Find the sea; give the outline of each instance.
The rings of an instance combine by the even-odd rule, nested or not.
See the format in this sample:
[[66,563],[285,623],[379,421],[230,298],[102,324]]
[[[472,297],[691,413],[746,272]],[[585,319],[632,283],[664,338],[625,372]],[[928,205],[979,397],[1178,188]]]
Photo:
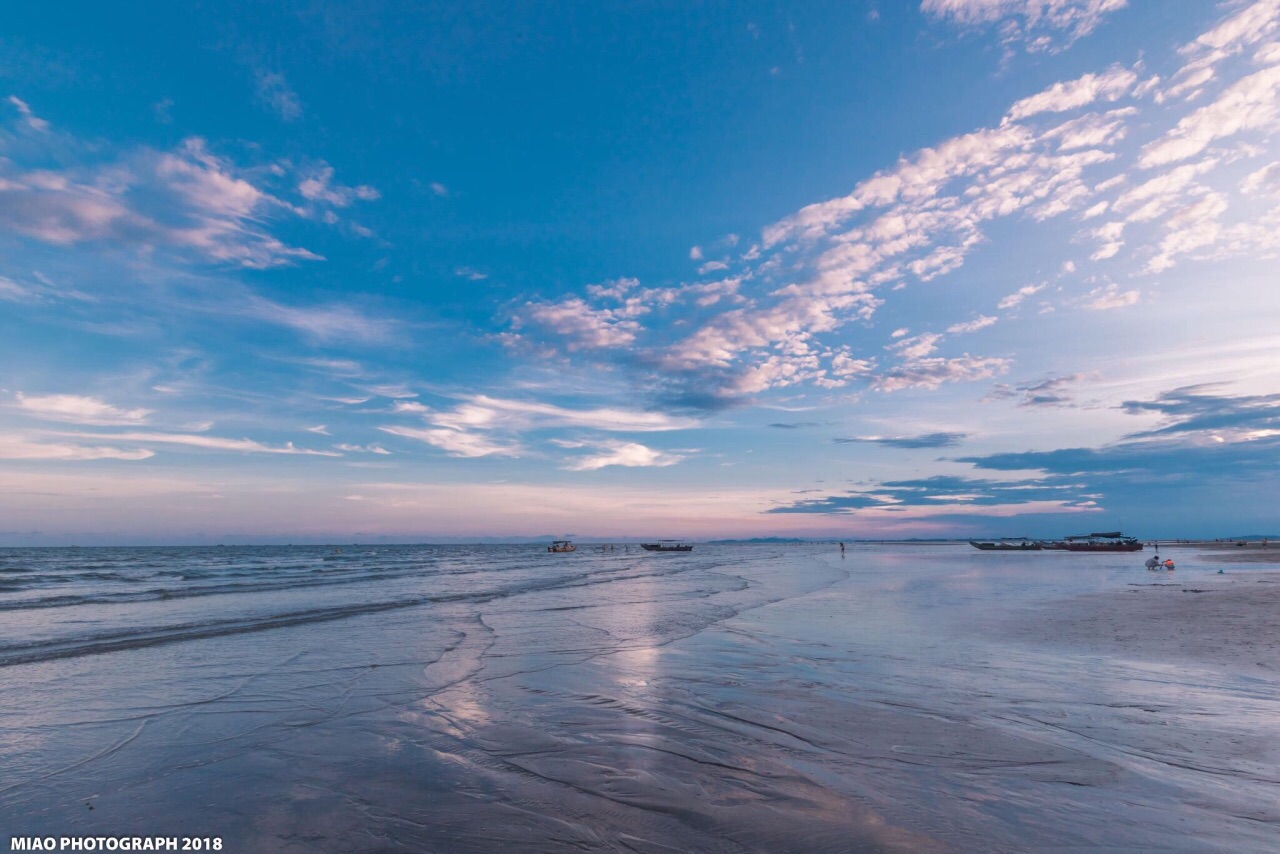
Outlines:
[[[1143,569],[1140,554],[982,553],[963,545],[846,544],[799,544],[697,544],[691,553],[648,553],[628,544],[549,555],[544,545],[391,545],[0,549],[0,847],[19,837],[167,837],[212,840],[225,852],[476,851],[706,852],[1128,850],[1273,851],[1280,847],[1280,682],[1194,663],[1155,662],[1027,637],[1026,622],[1045,609],[1165,580]],[[1177,583],[1206,579],[1217,570],[1194,555],[1178,555]]]

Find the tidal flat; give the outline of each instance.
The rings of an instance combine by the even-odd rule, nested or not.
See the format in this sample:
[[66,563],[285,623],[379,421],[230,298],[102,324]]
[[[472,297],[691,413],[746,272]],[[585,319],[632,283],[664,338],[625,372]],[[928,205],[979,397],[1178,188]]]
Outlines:
[[575,554],[551,555],[536,546],[371,546],[0,550],[0,826],[4,836],[219,836],[226,851],[1007,851],[1109,847],[1129,850],[1272,851],[1280,835],[1280,574],[1271,563],[1230,564],[1213,554],[1176,553],[1175,572],[1144,570],[1144,554],[982,553],[965,546],[850,545],[843,559],[835,545],[700,545],[685,555],[583,546]]

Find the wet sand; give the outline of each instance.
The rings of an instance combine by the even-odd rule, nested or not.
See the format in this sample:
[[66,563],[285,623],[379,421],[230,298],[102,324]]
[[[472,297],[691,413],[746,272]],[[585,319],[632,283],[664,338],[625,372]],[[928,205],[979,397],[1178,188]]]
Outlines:
[[1209,562],[1262,564],[1280,565],[1280,548],[1270,547],[1266,549],[1249,550],[1245,549],[1216,551],[1198,555],[1203,560]]
[[[1079,652],[1150,662],[1192,662],[1248,672],[1259,669],[1273,675],[1280,672],[1280,572],[1255,572],[1178,578],[1178,571],[1150,571],[1148,581],[1134,580],[1125,590],[1085,595],[1032,608],[1003,624],[1011,639],[1026,643],[1063,646]],[[1203,556],[1221,563],[1221,554]]]
[[[1274,851],[1280,821],[1280,678],[1257,662],[1274,658],[1277,575],[1247,567],[1219,577],[1216,566],[1187,553],[1175,573],[1149,573],[1136,555],[986,554],[967,547],[856,546],[844,558],[824,547],[699,547],[692,555],[545,555],[514,549],[384,550],[335,561],[298,551],[67,558],[44,587],[17,581],[0,635],[0,822],[7,835],[218,835],[232,852],[323,851],[962,851],[1080,850]],[[9,562],[13,580],[35,575],[20,555]]]

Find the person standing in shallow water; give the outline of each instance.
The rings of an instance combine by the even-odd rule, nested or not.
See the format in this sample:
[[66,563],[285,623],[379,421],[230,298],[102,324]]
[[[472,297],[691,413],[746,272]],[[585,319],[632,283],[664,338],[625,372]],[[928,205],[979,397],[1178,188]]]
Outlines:
[[840,547],[840,551],[842,558],[845,556],[845,546],[843,542],[838,543]]

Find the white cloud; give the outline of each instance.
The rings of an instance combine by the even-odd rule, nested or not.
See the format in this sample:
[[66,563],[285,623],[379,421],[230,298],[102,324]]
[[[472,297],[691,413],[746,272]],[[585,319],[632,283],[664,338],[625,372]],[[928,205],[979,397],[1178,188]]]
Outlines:
[[1140,184],[1134,186],[1117,197],[1113,205],[1114,210],[1124,212],[1127,222],[1143,222],[1156,220],[1183,206],[1186,195],[1197,192],[1201,189],[1195,183],[1197,177],[1219,165],[1217,159],[1211,158],[1196,163],[1184,164],[1157,175]]
[[1127,94],[1137,82],[1137,73],[1117,65],[1100,74],[1088,73],[1074,80],[1056,83],[1042,92],[1015,102],[1009,111],[1006,121],[1017,121],[1042,113],[1054,113],[1078,109],[1100,99],[1113,102]]
[[1214,141],[1251,130],[1276,131],[1280,125],[1280,65],[1269,67],[1236,81],[1219,95],[1215,101],[1183,118],[1162,138],[1144,146],[1138,165],[1148,168],[1184,160],[1201,152]]
[[1241,184],[1241,191],[1247,194],[1254,194],[1262,192],[1272,195],[1280,195],[1280,160],[1269,164],[1247,175]]
[[203,139],[192,137],[171,153],[141,148],[119,163],[54,172],[46,170],[20,171],[11,161],[0,160],[0,227],[48,243],[63,246],[102,241],[113,248],[132,247],[147,255],[162,247],[199,261],[259,268],[282,266],[301,260],[319,260],[319,256],[305,249],[284,244],[265,230],[265,222],[276,213],[298,214],[298,210],[250,181],[234,164],[209,152]]
[[1097,261],[1114,257],[1125,244],[1121,238],[1126,224],[1121,221],[1113,221],[1088,231],[1089,235],[1100,241],[1100,247],[1090,255],[1090,260]]
[[700,422],[696,419],[673,416],[663,413],[612,408],[572,409],[547,403],[495,398],[478,394],[452,410],[438,412],[431,416],[433,423],[457,429],[478,427],[491,428],[500,426],[519,429],[528,429],[534,427],[568,427],[612,431],[657,432],[686,429],[698,426]]
[[1128,0],[923,0],[921,7],[926,14],[951,21],[964,27],[1000,23],[1000,39],[1007,47],[1021,42],[1027,52],[1059,52],[1093,31],[1107,15],[1125,7]]
[[559,338],[564,347],[570,351],[582,349],[606,349],[626,346],[635,341],[640,326],[626,311],[604,308],[594,308],[582,299],[574,297],[557,303],[528,303],[519,319]]
[[378,428],[388,433],[425,442],[446,451],[450,456],[467,457],[481,457],[493,455],[513,457],[523,456],[525,450],[517,443],[508,443],[496,441],[480,433],[444,428],[414,428],[395,426],[383,426]]
[[1004,310],[1015,307],[1028,297],[1044,289],[1046,284],[1041,283],[1040,284],[1028,285],[1021,288],[1017,291],[1002,298],[997,304],[997,308]]
[[957,323],[947,328],[947,333],[957,334],[970,333],[990,326],[998,322],[998,317],[981,315],[979,317],[969,321]]
[[139,408],[133,409],[120,408],[92,397],[64,394],[40,395],[26,395],[20,392],[15,395],[16,407],[25,414],[42,419],[82,424],[107,426],[143,424],[152,410]]
[[306,199],[342,208],[347,207],[357,200],[372,201],[380,198],[380,192],[375,188],[367,185],[349,186],[333,183],[335,169],[322,161],[318,166],[299,182],[298,191]]
[[569,470],[578,471],[588,471],[610,466],[639,467],[664,467],[674,465],[684,460],[684,456],[659,451],[641,444],[632,442],[604,442],[597,445],[600,453],[570,461],[563,467]]
[[[1216,77],[1218,65],[1224,60],[1243,51],[1249,47],[1272,37],[1280,26],[1280,0],[1260,0],[1241,7],[1239,11],[1181,48],[1180,53],[1188,60],[1173,76],[1170,86],[1161,93],[1160,97],[1183,97],[1191,100],[1201,94],[1204,86]],[[1259,51],[1257,61],[1269,62],[1265,51]]]
[[1140,293],[1136,290],[1120,291],[1114,283],[1103,287],[1097,288],[1091,291],[1083,304],[1085,308],[1096,310],[1108,310],[1126,307],[1136,304],[1140,298]]
[[1149,261],[1146,268],[1148,272],[1161,272],[1173,266],[1175,257],[1192,253],[1197,250],[1209,247],[1216,243],[1222,231],[1220,220],[1228,205],[1224,196],[1218,193],[1208,193],[1199,200],[1185,207],[1165,222],[1165,235],[1161,241],[1156,256]]
[[1044,138],[1049,139],[1058,138],[1058,151],[1069,151],[1085,148],[1096,148],[1102,146],[1110,146],[1124,139],[1128,135],[1127,119],[1137,113],[1134,108],[1123,108],[1100,114],[1090,113],[1062,124],[1046,132]]
[[942,339],[942,335],[935,333],[924,333],[919,335],[902,339],[886,348],[893,351],[902,359],[911,361],[923,358],[936,350],[937,343]]

